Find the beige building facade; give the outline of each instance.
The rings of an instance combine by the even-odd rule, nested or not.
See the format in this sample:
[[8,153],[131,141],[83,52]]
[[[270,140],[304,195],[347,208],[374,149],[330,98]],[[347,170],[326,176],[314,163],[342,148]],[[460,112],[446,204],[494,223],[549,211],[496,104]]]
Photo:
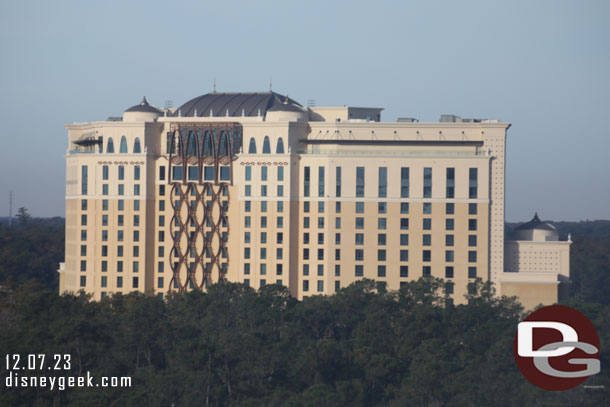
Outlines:
[[[332,293],[362,278],[374,279],[395,290],[405,282],[427,275],[445,279],[447,292],[460,304],[475,277],[495,282],[501,294],[519,295],[540,285],[530,277],[518,278],[523,268],[513,261],[515,243],[525,253],[527,244],[504,242],[505,145],[508,122],[442,116],[439,123],[421,123],[412,119],[381,123],[381,108],[329,107],[302,107],[295,101],[273,92],[249,93],[213,93],[192,99],[177,109],[157,109],[145,101],[126,110],[121,118],[67,125],[68,139],[66,190],[66,257],[60,268],[60,292],[86,291],[96,300],[112,293],[138,291],[163,296],[169,291],[204,290],[209,285],[224,279],[257,287],[274,283],[285,285],[296,298]],[[555,302],[558,294],[556,283],[554,292],[541,298],[541,302]]]

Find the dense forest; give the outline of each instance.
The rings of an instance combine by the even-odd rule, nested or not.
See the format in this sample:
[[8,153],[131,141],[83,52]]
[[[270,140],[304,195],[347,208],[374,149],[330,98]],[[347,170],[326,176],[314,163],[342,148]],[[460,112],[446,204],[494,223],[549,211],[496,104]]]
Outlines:
[[565,303],[585,313],[597,328],[601,344],[601,373],[588,379],[585,386],[564,392],[548,392],[535,388],[520,373],[514,364],[512,346],[517,322],[523,317],[522,307],[512,299],[495,297],[492,286],[479,281],[477,289],[465,305],[450,306],[442,294],[442,281],[428,278],[409,283],[398,292],[386,292],[373,281],[364,279],[332,296],[312,296],[300,302],[290,297],[284,287],[269,285],[257,291],[240,284],[225,283],[212,286],[208,292],[171,296],[165,300],[137,294],[116,295],[94,303],[85,296],[57,296],[57,263],[63,259],[64,228],[62,219],[47,220],[24,218],[11,227],[0,224],[0,354],[69,354],[72,358],[71,370],[49,373],[63,375],[131,376],[131,388],[77,388],[64,391],[5,387],[6,363],[0,370],[0,406],[144,405],[157,406],[436,406],[609,406],[610,380],[610,221],[570,223],[556,222],[562,234],[572,233],[572,259],[573,297]]
[[[590,318],[600,334],[602,373],[588,379],[585,384],[604,388],[579,387],[565,392],[547,392],[534,387],[522,377],[514,362],[512,344],[522,308],[511,299],[493,297],[490,287],[479,283],[478,294],[470,297],[467,305],[449,306],[441,294],[442,280],[420,279],[396,292],[379,292],[375,282],[365,279],[331,296],[312,296],[300,302],[291,298],[285,288],[271,285],[257,291],[237,283],[216,284],[205,294],[197,292],[170,297],[167,301],[137,294],[107,298],[100,302],[89,302],[86,297],[64,296],[26,284],[5,290],[0,296],[0,353],[72,354],[72,375],[90,373],[95,377],[115,375],[132,377],[132,388],[122,389],[87,388],[56,391],[0,389],[0,405],[15,406],[75,405],[166,406],[437,406],[608,406],[610,344],[610,305],[570,302]],[[2,370],[2,384],[7,374]]]

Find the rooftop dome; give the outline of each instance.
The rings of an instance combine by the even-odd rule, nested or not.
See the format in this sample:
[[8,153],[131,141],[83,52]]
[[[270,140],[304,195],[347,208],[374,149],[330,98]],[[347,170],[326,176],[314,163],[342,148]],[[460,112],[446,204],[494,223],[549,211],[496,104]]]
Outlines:
[[268,111],[277,106],[282,105],[286,99],[289,106],[300,107],[300,103],[274,92],[270,91],[268,92],[230,93],[218,92],[209,93],[195,98],[185,103],[174,112],[173,116],[190,117],[198,116],[199,117],[250,117],[265,116]]
[[145,95],[140,103],[140,104],[131,107],[125,110],[125,112],[140,112],[153,113],[162,114],[161,110],[156,108],[148,104]]
[[522,224],[515,228],[513,235],[516,240],[543,241],[554,241],[558,240],[558,232],[554,225],[547,222],[542,222],[536,212],[531,221]]

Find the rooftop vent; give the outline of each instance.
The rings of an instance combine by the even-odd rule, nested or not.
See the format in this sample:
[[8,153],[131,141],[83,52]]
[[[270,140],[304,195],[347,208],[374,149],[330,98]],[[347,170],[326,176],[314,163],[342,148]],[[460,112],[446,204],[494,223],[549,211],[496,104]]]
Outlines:
[[457,123],[462,122],[462,119],[459,117],[455,115],[441,115],[440,120],[441,123]]
[[402,122],[415,123],[420,121],[416,118],[406,117],[399,117],[397,120],[397,122]]

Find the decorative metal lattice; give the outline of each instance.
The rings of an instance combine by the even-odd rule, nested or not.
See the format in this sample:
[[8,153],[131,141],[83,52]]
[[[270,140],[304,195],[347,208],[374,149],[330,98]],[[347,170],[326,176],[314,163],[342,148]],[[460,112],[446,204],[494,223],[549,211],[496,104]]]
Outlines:
[[229,186],[233,185],[233,163],[242,146],[242,126],[238,123],[185,123],[173,124],[167,134],[167,151],[169,158],[168,182],[170,186],[170,203],[174,213],[170,223],[170,232],[173,244],[169,254],[169,262],[172,273],[171,287],[181,292],[191,289],[203,290],[211,283],[225,280],[229,262],[227,244],[229,233],[228,211],[230,198]]

